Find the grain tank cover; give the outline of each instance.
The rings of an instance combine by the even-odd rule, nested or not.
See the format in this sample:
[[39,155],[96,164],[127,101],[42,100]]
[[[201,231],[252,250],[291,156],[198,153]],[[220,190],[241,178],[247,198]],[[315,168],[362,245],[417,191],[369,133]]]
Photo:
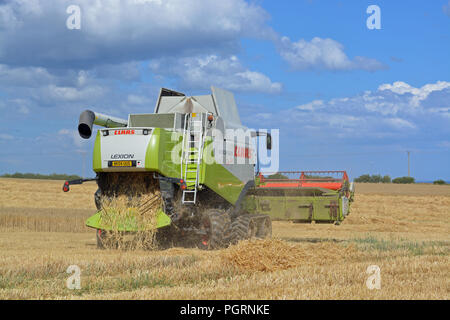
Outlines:
[[233,94],[231,92],[215,87],[211,87],[212,94],[195,96],[188,97],[181,93],[163,88],[160,92],[155,109],[155,113],[211,113],[216,116],[220,116],[224,122],[226,128],[243,128],[237,109]]
[[243,128],[239,115],[234,97],[234,95],[229,91],[215,87],[211,87],[212,93],[212,97],[214,101],[218,114],[223,120],[226,128]]

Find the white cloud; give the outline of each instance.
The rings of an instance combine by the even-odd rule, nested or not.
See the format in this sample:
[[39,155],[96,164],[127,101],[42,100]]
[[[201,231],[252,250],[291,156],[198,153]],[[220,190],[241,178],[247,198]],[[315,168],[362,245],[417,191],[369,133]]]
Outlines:
[[321,100],[314,100],[312,102],[297,106],[295,109],[302,110],[306,110],[311,111],[316,110],[324,105],[323,101]]
[[450,88],[450,82],[442,81],[438,81],[433,84],[426,84],[420,88],[416,88],[404,82],[398,81],[391,84],[384,84],[379,86],[378,90],[382,91],[384,90],[388,90],[401,95],[408,93],[412,95],[412,97],[410,100],[410,104],[414,107],[419,107],[420,103],[428,97],[431,92],[438,91],[442,91],[443,89]]
[[243,66],[236,56],[222,57],[215,55],[202,55],[200,56],[176,59],[161,59],[152,61],[149,66],[152,71],[160,76],[165,76],[174,77],[180,82],[180,86],[186,88],[205,89],[212,85],[235,91],[246,91],[270,93],[279,93],[282,89],[282,84],[277,82],[272,82],[269,77],[259,72],[249,70]]
[[256,119],[251,118],[248,122],[254,121],[260,125],[282,128],[291,135],[300,135],[305,139],[311,139],[315,141],[335,139],[346,139],[363,141],[373,139],[390,139],[394,140],[402,139],[406,141],[415,135],[423,137],[429,137],[430,142],[437,143],[450,134],[449,124],[450,112],[450,83],[442,81],[426,84],[419,88],[415,88],[404,82],[397,81],[391,84],[383,84],[373,91],[365,91],[354,96],[337,98],[327,100],[315,100],[280,112],[266,113]]
[[388,68],[387,66],[374,59],[356,56],[352,61],[346,55],[342,44],[332,39],[315,37],[309,42],[303,39],[293,42],[287,37],[282,37],[278,42],[278,50],[281,56],[289,65],[294,70],[329,70],[333,71],[356,70],[374,71]]
[[92,108],[100,112],[108,113],[118,116],[124,112],[147,112],[153,109],[154,102],[159,88],[154,84],[138,81],[140,77],[139,63],[134,62],[114,65],[103,65],[89,69],[55,69],[39,67],[17,67],[0,64],[0,110],[9,110],[8,116],[19,116],[36,117],[49,112],[61,119],[67,119],[67,117],[76,117],[83,109]]
[[65,87],[57,86],[52,84],[45,88],[41,94],[45,94],[50,97],[54,101],[87,101],[92,99],[96,99],[105,95],[108,90],[107,88],[100,86],[91,86],[82,88],[70,87]]
[[240,38],[244,36],[266,38],[274,31],[265,24],[270,15],[258,5],[241,0],[214,1],[202,0],[190,0],[141,1],[131,0],[114,1],[108,0],[77,0],[75,4],[81,7],[81,30],[68,30],[65,23],[68,16],[65,8],[75,3],[71,0],[36,0],[32,1],[12,0],[0,4],[0,61],[7,64],[42,66],[68,66],[83,68],[102,63],[117,63],[134,60],[138,61],[165,56],[189,55],[208,52],[235,52],[240,46]]
[[6,86],[29,87],[35,87],[40,86],[44,83],[54,81],[55,77],[50,74],[45,68],[39,67],[10,67],[4,64],[0,64],[0,85]]
[[386,123],[395,128],[401,129],[406,128],[416,128],[416,126],[412,123],[404,119],[398,118],[390,118],[382,120]]

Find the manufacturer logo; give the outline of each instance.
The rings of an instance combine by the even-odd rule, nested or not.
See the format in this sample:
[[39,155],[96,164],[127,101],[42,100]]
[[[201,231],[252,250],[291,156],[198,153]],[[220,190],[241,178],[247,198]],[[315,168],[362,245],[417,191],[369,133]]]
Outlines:
[[135,130],[115,130],[114,133],[114,135],[124,135],[135,134]]
[[234,151],[234,156],[237,157],[250,159],[250,152],[249,148],[247,148],[235,146]]
[[134,159],[134,154],[112,154],[111,157],[111,159]]

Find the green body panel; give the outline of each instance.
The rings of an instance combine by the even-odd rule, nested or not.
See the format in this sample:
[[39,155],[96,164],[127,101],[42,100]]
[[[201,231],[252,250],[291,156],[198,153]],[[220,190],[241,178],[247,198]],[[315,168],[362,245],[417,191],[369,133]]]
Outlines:
[[[86,225],[93,228],[97,229],[106,230],[123,231],[130,232],[142,231],[146,231],[146,228],[142,228],[136,221],[135,214],[131,208],[129,216],[124,219],[122,223],[118,223],[117,225],[113,227],[107,223],[102,221],[101,215],[101,211],[98,211],[97,213],[86,220]],[[164,227],[170,225],[171,221],[170,217],[165,214],[162,210],[159,210],[157,218],[156,228]]]
[[161,131],[159,128],[155,128],[152,133],[152,135],[149,143],[147,147],[145,159],[145,169],[151,171],[152,169],[155,171],[159,170],[159,165],[162,161],[159,151],[160,143]]
[[226,200],[232,204],[235,204],[238,199],[241,192],[245,185],[245,183],[241,181],[222,166],[222,165],[213,163],[215,164],[207,165],[205,167],[205,173],[204,184],[206,185],[216,193]]
[[305,222],[317,221],[318,222],[331,222],[342,221],[344,217],[342,209],[342,200],[338,193],[328,193],[327,195],[307,196],[297,195],[299,196],[271,195],[249,195],[245,197],[243,207],[246,212],[253,213],[260,213],[269,215],[274,220],[289,220]]
[[98,129],[94,145],[93,160],[93,170],[96,172],[102,171],[101,164],[101,145],[100,136],[100,132]]
[[[241,181],[223,166],[219,164],[214,161],[212,164],[202,163],[201,177],[200,182],[206,185],[216,193],[226,200],[232,204],[235,204],[239,197],[239,196],[245,185],[245,182]],[[205,142],[205,146],[203,152],[205,157],[212,156],[207,154],[211,152],[213,142],[210,138]]]
[[[177,147],[182,137],[179,133],[161,128],[155,128],[153,130],[151,139],[147,147],[145,165],[146,170],[157,172],[167,177],[180,178],[180,164],[172,161],[172,154],[177,152]],[[179,154],[177,158],[180,158]]]

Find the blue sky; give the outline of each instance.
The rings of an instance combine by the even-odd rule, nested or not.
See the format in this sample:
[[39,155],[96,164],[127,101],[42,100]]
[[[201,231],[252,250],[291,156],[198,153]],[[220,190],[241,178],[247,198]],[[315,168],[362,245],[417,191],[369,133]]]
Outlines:
[[[411,173],[417,180],[450,179],[450,2],[446,0],[424,1],[322,1],[314,0],[282,1],[231,1],[134,0],[112,1],[108,0],[32,1],[7,0],[0,2],[0,172],[82,173],[82,153],[87,152],[87,174],[90,175],[92,142],[78,138],[76,130],[79,113],[86,108],[123,117],[130,113],[152,112],[159,87],[164,86],[191,94],[208,94],[210,84],[234,91],[243,122],[252,128],[280,128],[280,170],[347,170],[353,178],[366,173],[399,176],[407,175],[407,150],[411,151]],[[81,29],[68,30],[66,8],[77,4],[81,10]],[[367,29],[368,5],[378,5],[381,13],[381,29]]]

